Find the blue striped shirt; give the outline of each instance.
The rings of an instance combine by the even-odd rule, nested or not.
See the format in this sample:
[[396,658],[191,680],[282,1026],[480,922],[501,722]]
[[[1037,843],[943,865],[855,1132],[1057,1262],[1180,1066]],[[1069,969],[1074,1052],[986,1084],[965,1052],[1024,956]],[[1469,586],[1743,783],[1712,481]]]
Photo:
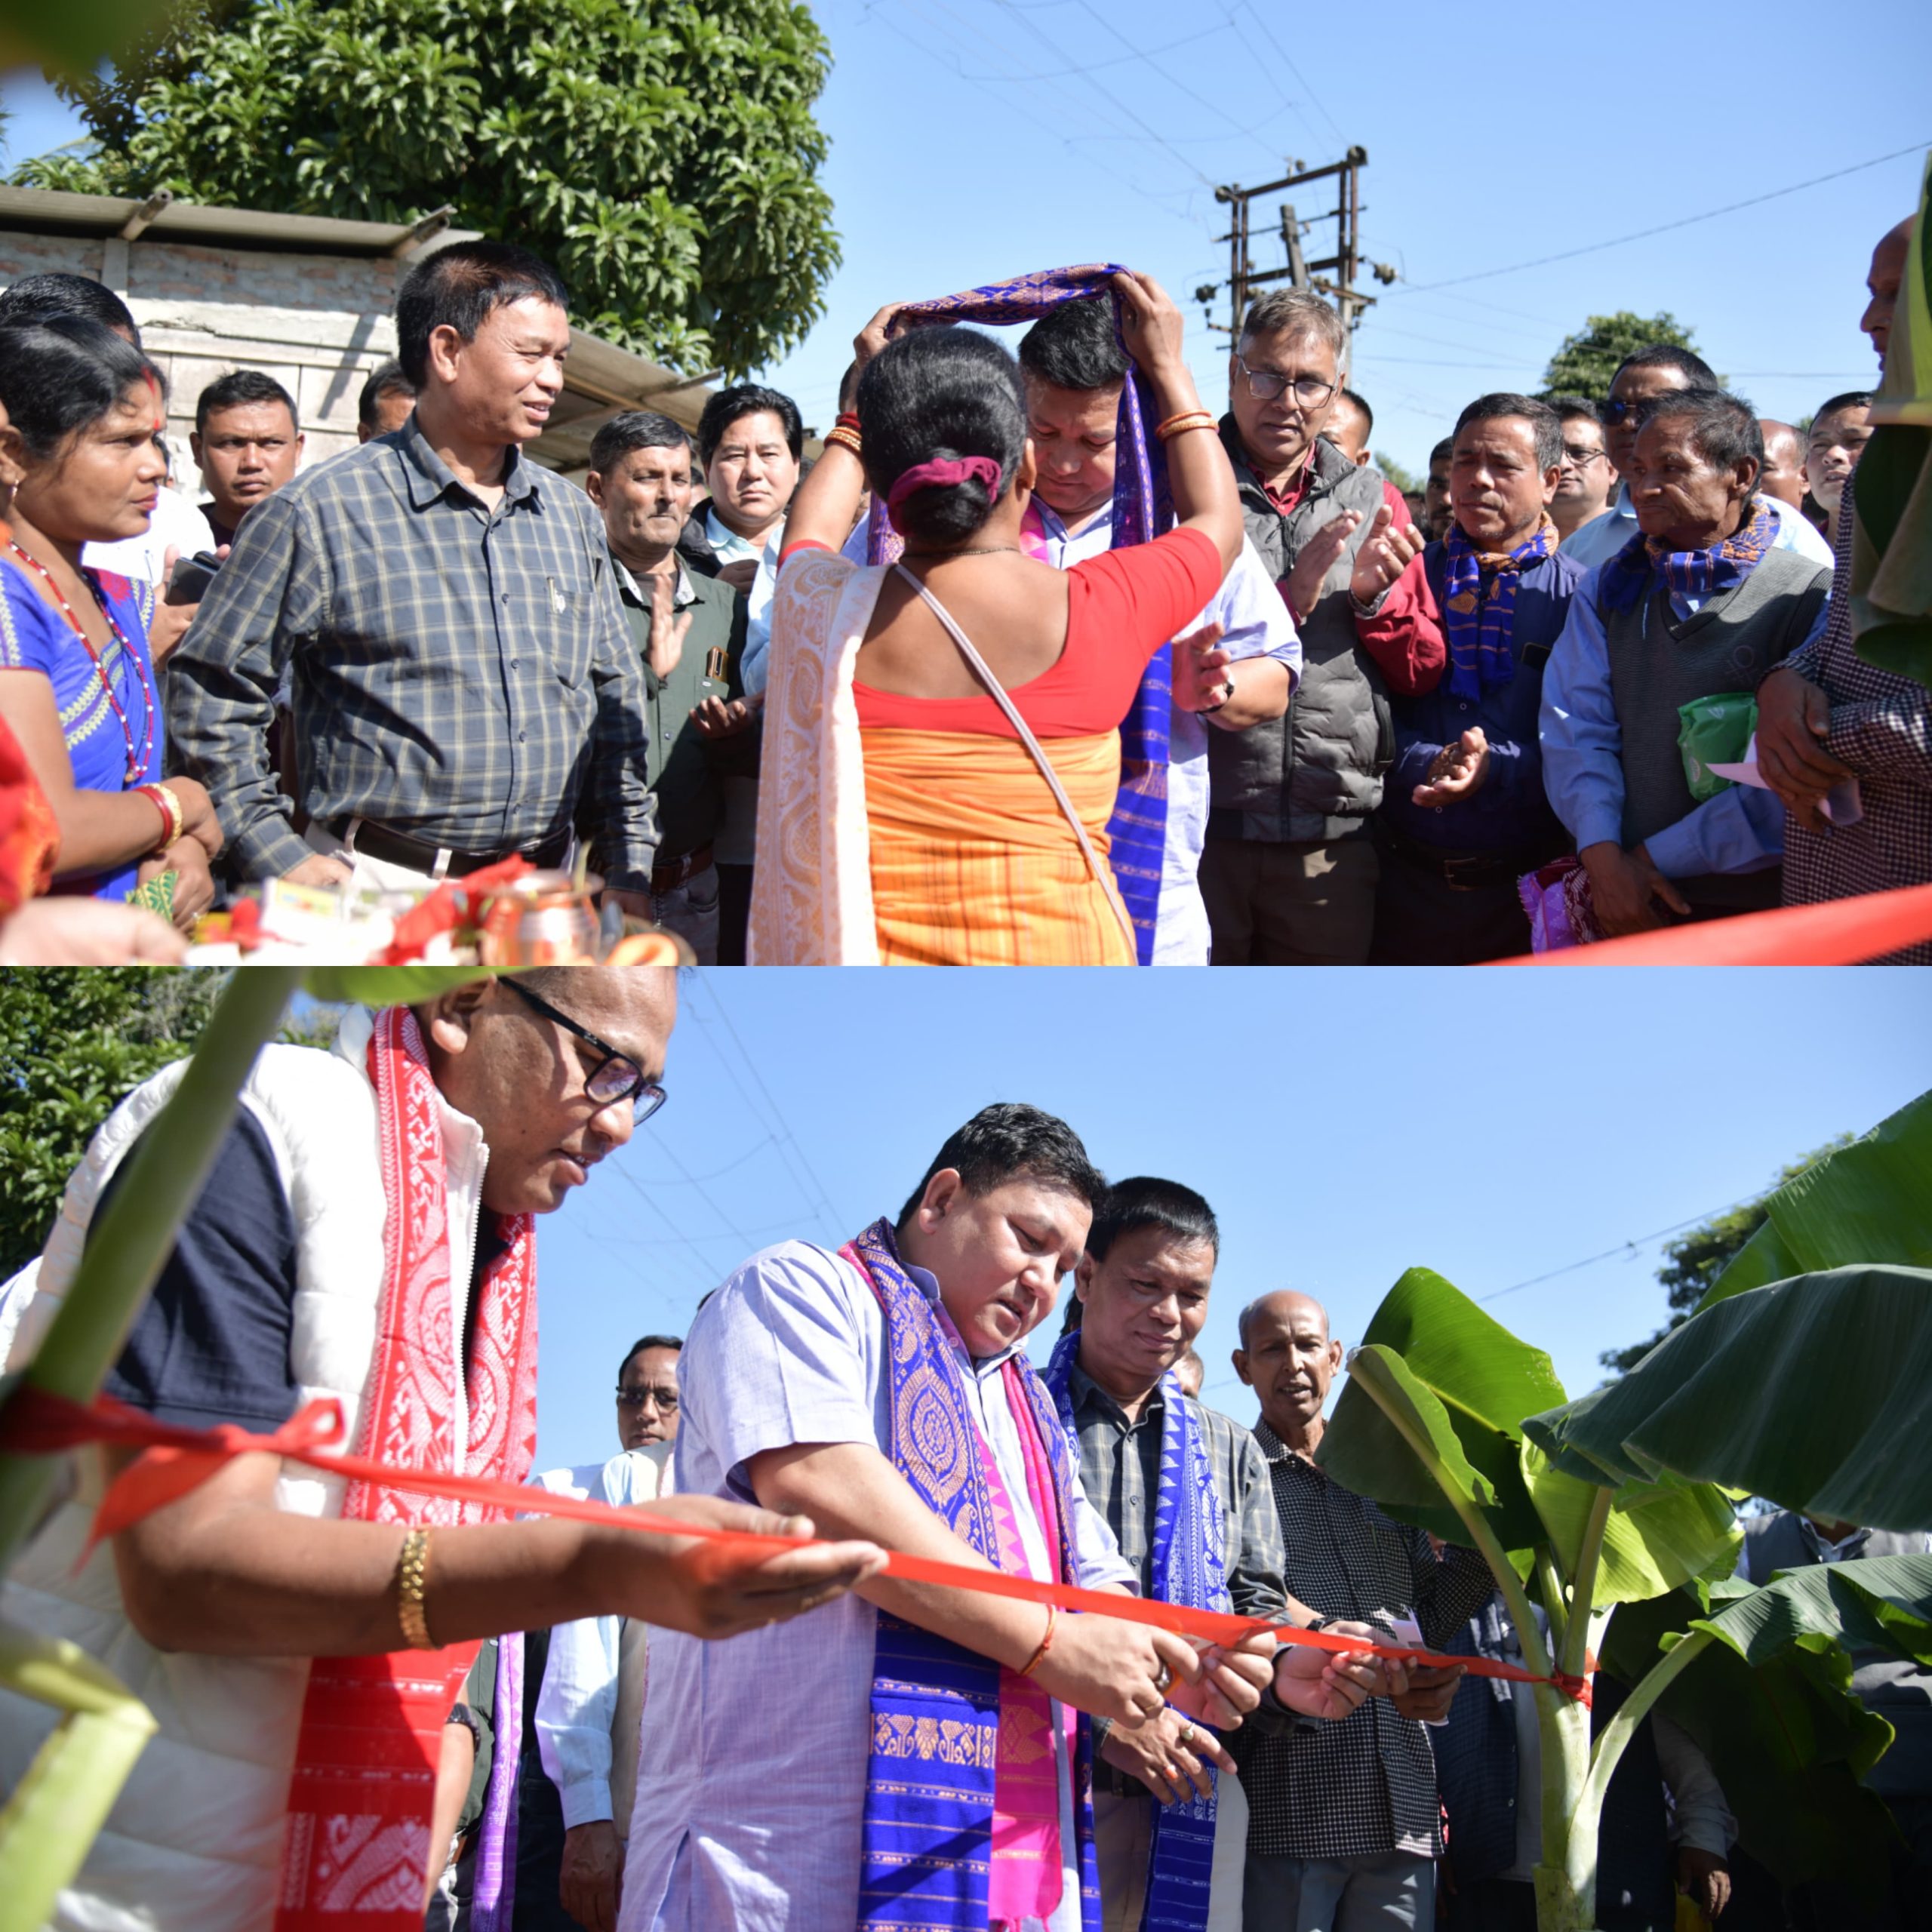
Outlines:
[[588,838],[608,884],[632,890],[647,886],[657,832],[646,783],[647,701],[641,664],[630,643],[598,513],[580,491],[510,451],[500,503],[493,509],[457,479],[411,419],[408,424],[299,476],[251,512],[169,669],[168,721],[174,767],[206,784],[245,877],[283,875],[312,854],[289,818],[266,742],[278,681],[289,676],[301,806],[325,823],[355,815],[437,845],[472,852],[534,847],[574,826]]

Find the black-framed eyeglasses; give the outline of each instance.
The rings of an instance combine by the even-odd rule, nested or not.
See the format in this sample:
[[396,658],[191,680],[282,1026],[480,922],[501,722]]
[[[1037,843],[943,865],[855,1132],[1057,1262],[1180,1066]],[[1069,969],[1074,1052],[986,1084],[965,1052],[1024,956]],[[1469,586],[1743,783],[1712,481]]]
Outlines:
[[1291,389],[1296,402],[1303,410],[1311,411],[1322,407],[1335,392],[1340,385],[1309,376],[1290,377],[1275,371],[1251,369],[1238,355],[1235,360],[1252,397],[1259,401],[1275,400]]
[[1602,450],[1564,445],[1563,448],[1564,459],[1579,469],[1586,469],[1592,462],[1606,459],[1606,452]]
[[615,1391],[617,1407],[629,1414],[641,1414],[647,1403],[654,1404],[661,1416],[669,1416],[678,1413],[680,1397],[676,1391],[651,1387],[630,1390],[620,1385]]
[[663,1084],[648,1078],[632,1058],[610,1044],[512,977],[500,980],[536,1011],[580,1039],[605,1057],[584,1081],[584,1093],[599,1109],[629,1101],[633,1104],[635,1123],[640,1124],[660,1109],[667,1095]]

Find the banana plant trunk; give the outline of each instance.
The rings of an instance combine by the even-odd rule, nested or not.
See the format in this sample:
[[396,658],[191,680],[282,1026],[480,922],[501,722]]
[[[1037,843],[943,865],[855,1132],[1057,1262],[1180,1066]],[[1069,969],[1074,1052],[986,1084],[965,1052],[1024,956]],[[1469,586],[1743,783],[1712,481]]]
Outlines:
[[1534,1873],[1539,1932],[1592,1932],[1595,1927],[1599,1804],[1588,1789],[1591,1752],[1590,1714],[1587,1706],[1546,1684],[1534,1687],[1541,1753],[1542,1857]]

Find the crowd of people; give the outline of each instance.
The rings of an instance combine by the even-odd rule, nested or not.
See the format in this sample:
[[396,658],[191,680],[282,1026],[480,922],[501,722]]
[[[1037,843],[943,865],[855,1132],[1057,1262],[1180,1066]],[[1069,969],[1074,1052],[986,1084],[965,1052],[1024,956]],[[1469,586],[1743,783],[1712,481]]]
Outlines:
[[[83,276],[35,275],[0,294],[0,844],[9,958],[165,957],[220,896],[265,881],[408,890],[515,856],[548,866],[582,854],[625,911],[680,933],[701,962],[1451,964],[1932,880],[1932,731],[1924,688],[1856,657],[1850,611],[1852,475],[1870,428],[1869,392],[1825,398],[1806,429],[1758,418],[1689,349],[1657,343],[1626,358],[1604,403],[1500,392],[1473,398],[1408,497],[1374,467],[1371,403],[1349,386],[1349,330],[1320,295],[1276,289],[1253,303],[1230,357],[1226,413],[1205,408],[1182,355],[1179,312],[1151,278],[1127,270],[1073,269],[881,311],[858,336],[836,423],[812,463],[792,400],[752,383],[712,395],[696,432],[641,410],[600,426],[583,491],[530,460],[561,389],[568,297],[547,264],[509,244],[462,242],[420,260],[398,294],[396,358],[368,380],[356,449],[307,467],[295,400],[259,371],[221,376],[197,398],[190,445],[207,496],[198,508],[167,476],[163,379],[118,298]],[[1877,245],[1863,325],[1883,361],[1911,223]],[[1026,325],[1012,353],[956,321]]]
[[[159,1726],[51,1921],[62,1932],[259,1932],[355,1908],[399,1924],[594,1932],[823,1932],[852,1926],[1066,1932],[1339,1932],[1432,1926],[1529,1932],[1541,1853],[1538,1732],[1525,1685],[1467,1671],[1470,1659],[1521,1660],[1484,1558],[1396,1523],[1315,1460],[1343,1347],[1318,1299],[1278,1289],[1243,1308],[1232,1361],[1245,1420],[1206,1404],[1184,1372],[1209,1313],[1223,1239],[1210,1201],[1180,1180],[1103,1177],[1068,1123],[1017,1103],[985,1107],[946,1137],[906,1195],[840,1247],[789,1239],[751,1256],[702,1302],[686,1335],[645,1334],[617,1359],[611,1459],[535,1472],[537,1223],[661,1106],[677,986],[668,970],[559,969],[469,984],[411,1008],[348,1009],[333,1048],[269,1047],[105,1392],[166,1424],[275,1430],[316,1395],[336,1396],[362,1454],[653,1512],[651,1531],[450,1503],[244,1455],[96,1546],[90,1532],[104,1468],[90,1464],[25,1547],[0,1599],[11,1623],[76,1644],[135,1687]],[[1867,1890],[1779,1885],[1746,1854],[1712,1764],[1689,1734],[1654,1710],[1638,1727],[1604,1802],[1595,1924],[1606,1932],[1672,1932],[1680,1897],[1733,1932],[1921,1932],[1932,1920],[1932,1672],[1876,1654],[1857,1658],[1859,1693],[1898,1733],[1872,1779],[1901,1829],[1893,1864]],[[180,1078],[177,1066],[138,1087],[99,1129],[40,1258],[0,1291],[0,1350],[10,1371],[32,1361],[105,1208]],[[1215,1646],[1155,1626],[888,1573],[881,1551],[1254,1619],[1263,1633]],[[1778,1513],[1749,1523],[1742,1574],[1926,1549],[1929,1541]],[[0,1690],[0,1785],[14,1789],[56,1714]],[[750,1547],[694,1546],[678,1524],[762,1533]],[[1592,1721],[1612,1721],[1624,1687],[1596,1670]],[[1339,1648],[1275,1641],[1281,1626],[1329,1633]],[[1044,1371],[1026,1350],[1061,1317]]]

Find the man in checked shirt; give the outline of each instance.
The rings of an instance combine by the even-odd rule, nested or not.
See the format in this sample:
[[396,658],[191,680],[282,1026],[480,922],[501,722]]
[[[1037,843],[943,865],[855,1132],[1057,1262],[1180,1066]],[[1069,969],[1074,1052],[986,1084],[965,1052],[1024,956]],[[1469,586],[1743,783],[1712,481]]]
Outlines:
[[[1094,1214],[1064,1332],[1046,1377],[1075,1447],[1086,1500],[1107,1520],[1143,1595],[1300,1626],[1321,1620],[1285,1592],[1281,1531],[1260,1447],[1239,1425],[1182,1392],[1177,1371],[1205,1321],[1220,1238],[1210,1204],[1195,1191],[1168,1180],[1137,1177],[1112,1186]],[[1248,1810],[1233,1760],[1218,1738],[1172,1707],[1134,1731],[1096,1724],[1095,1841],[1104,1932],[1140,1932],[1143,1924],[1240,1932]],[[1244,1727],[1278,1730],[1321,1720],[1297,1718],[1269,1693]],[[1219,1521],[1204,1519],[1198,1478],[1204,1472]],[[1384,1690],[1406,1684],[1399,1664],[1380,1678]],[[1380,1632],[1330,1620],[1373,1641]]]
[[[564,864],[580,835],[608,888],[646,919],[657,829],[646,780],[647,703],[642,666],[628,635],[598,514],[583,493],[521,455],[549,421],[571,339],[565,289],[534,254],[504,243],[460,242],[418,262],[403,281],[396,303],[398,357],[417,399],[405,424],[298,477],[251,512],[170,667],[168,722],[178,768],[206,784],[244,878],[403,888],[470,872],[516,854],[543,867]],[[268,744],[278,685],[286,685],[298,820],[281,789]]]
[[[1444,1850],[1433,1755],[1423,1724],[1445,1717],[1462,1671],[1447,1666],[1411,1669],[1405,1696],[1371,1700],[1343,1721],[1263,1736],[1250,1724],[1233,1741],[1251,1812],[1244,1898],[1246,1932],[1357,1932],[1433,1924],[1435,1861]],[[1285,1291],[1263,1297],[1242,1310],[1235,1369],[1262,1404],[1254,1436],[1268,1463],[1286,1552],[1286,1586],[1325,1618],[1367,1619],[1388,1635],[1397,1619],[1413,1619],[1428,1646],[1441,1649],[1487,1599],[1495,1585],[1485,1562],[1475,1552],[1451,1547],[1438,1560],[1423,1531],[1395,1524],[1371,1503],[1338,1486],[1311,1460],[1323,1430],[1325,1399],[1343,1353],[1319,1302]]]

